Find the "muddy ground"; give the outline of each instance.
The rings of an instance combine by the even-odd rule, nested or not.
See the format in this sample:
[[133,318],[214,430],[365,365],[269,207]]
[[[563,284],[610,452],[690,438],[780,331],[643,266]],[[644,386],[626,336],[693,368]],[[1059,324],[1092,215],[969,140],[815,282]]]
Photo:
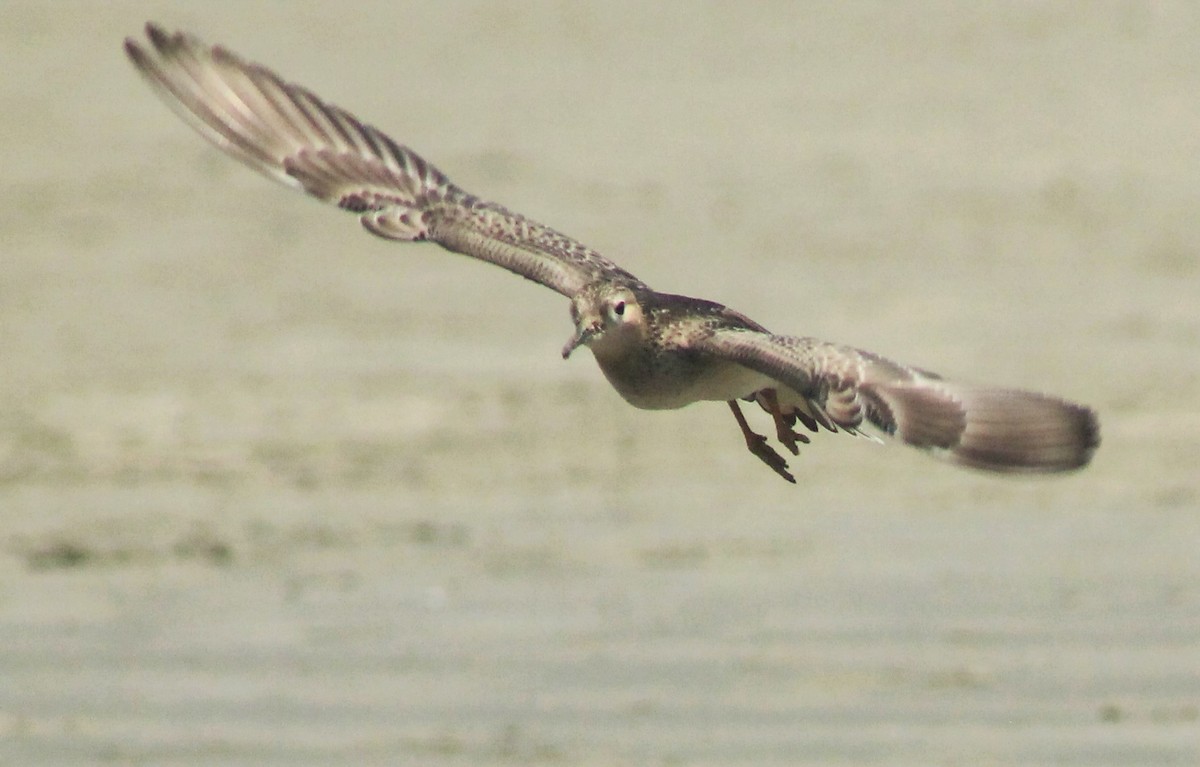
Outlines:
[[[1200,14],[1188,3],[573,4],[9,2],[0,9],[0,251],[0,763],[28,765],[1193,765],[1200,761],[1200,242]],[[587,356],[558,359],[571,325],[562,298],[495,269],[424,246],[400,246],[365,236],[352,218],[272,186],[205,145],[156,100],[123,59],[119,44],[148,18],[189,30],[269,64],[415,147],[462,184],[590,243],[660,289],[719,299],[777,330],[849,342],[958,377],[1042,389],[1094,405],[1105,440],[1092,468],[1073,476],[1031,481],[963,472],[902,448],[822,437],[792,462],[800,484],[787,486],[746,453],[723,405],[645,414],[620,402]]]

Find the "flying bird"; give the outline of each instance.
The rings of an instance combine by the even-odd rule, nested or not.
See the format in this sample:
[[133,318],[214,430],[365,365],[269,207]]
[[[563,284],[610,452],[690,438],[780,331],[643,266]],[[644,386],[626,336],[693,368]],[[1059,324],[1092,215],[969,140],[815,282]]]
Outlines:
[[375,128],[268,69],[182,32],[169,33],[152,23],[145,27],[145,38],[125,40],[126,55],[161,97],[190,125],[220,149],[268,177],[357,215],[365,229],[382,238],[404,242],[433,242],[450,251],[490,262],[566,296],[574,329],[561,354],[566,359],[578,347],[589,347],[607,380],[627,402],[642,409],[673,409],[701,401],[727,402],[749,451],[785,480],[796,482],[783,456],[749,425],[738,402],[756,403],[772,418],[776,441],[793,455],[819,431],[890,437],[955,464],[994,472],[1047,473],[1070,471],[1087,465],[1099,443],[1098,419],[1091,409],[1053,396],[1015,389],[961,383],[855,348],[811,338],[775,334],[748,317],[713,301],[659,292],[596,251],[559,232],[461,189],[431,163]]

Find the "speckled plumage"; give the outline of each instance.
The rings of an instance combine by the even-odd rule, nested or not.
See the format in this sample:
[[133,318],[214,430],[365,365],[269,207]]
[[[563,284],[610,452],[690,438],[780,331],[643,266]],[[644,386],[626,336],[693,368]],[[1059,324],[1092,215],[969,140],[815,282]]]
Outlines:
[[502,267],[569,297],[575,332],[562,354],[586,344],[614,388],[633,405],[649,409],[677,408],[698,401],[727,401],[750,450],[783,478],[794,481],[783,458],[748,426],[737,401],[755,401],[773,417],[778,440],[794,454],[809,438],[792,427],[859,434],[867,427],[955,463],[1000,472],[1058,472],[1086,466],[1099,442],[1098,422],[1092,410],[1051,396],[1017,390],[959,384],[864,351],[811,338],[775,335],[744,315],[714,302],[658,292],[597,252],[563,234],[464,191],[416,153],[343,110],[220,47],[148,24],[145,40],[126,40],[127,56],[166,102],[209,141],[264,175],[358,215],[365,229],[385,239],[428,242]]

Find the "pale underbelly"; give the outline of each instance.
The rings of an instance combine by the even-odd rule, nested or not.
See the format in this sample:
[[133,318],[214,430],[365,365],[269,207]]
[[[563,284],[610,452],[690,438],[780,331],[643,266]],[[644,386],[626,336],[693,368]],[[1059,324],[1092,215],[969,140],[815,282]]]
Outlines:
[[710,362],[703,365],[669,372],[659,371],[648,375],[624,376],[620,370],[601,365],[606,377],[622,397],[634,406],[643,409],[676,409],[699,401],[727,401],[747,397],[762,389],[779,385],[773,379],[737,364],[728,362]]

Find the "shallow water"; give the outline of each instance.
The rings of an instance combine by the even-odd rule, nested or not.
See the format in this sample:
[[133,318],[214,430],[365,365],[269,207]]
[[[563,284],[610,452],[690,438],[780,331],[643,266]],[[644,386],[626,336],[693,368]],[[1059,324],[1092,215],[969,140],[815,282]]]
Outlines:
[[1062,4],[967,10],[957,3],[745,10],[632,4],[607,12],[551,2],[533,6],[360,3],[352,17],[323,4],[219,4],[158,16],[273,66],[413,145],[464,186],[580,237],[659,288],[723,300],[773,328],[861,345],[950,375],[1050,390],[1099,409],[1105,443],[1087,472],[1054,480],[995,479],[939,465],[903,449],[826,436],[791,462],[800,484],[789,487],[747,455],[723,405],[647,414],[622,404],[584,354],[564,365],[556,354],[571,328],[561,297],[428,246],[399,247],[362,235],[354,220],[273,187],[208,148],[156,101],[121,58],[119,40],[140,30],[146,5],[8,3],[0,29],[3,275],[0,281],[0,679],[0,761],[17,764],[1190,765],[1200,762],[1200,411],[1200,228],[1196,223],[1200,73],[1194,11],[1184,6]]

